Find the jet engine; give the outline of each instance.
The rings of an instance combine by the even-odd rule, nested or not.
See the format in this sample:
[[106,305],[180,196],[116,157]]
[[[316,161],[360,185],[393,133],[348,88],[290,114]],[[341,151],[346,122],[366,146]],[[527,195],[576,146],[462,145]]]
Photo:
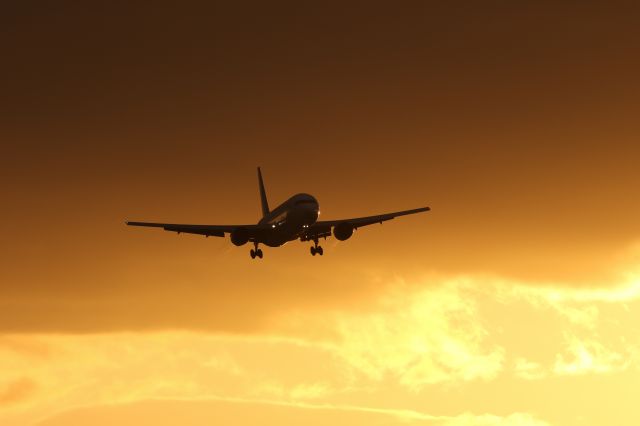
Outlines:
[[333,233],[336,239],[342,241],[346,240],[352,236],[354,229],[353,225],[347,222],[342,222],[333,227]]
[[247,243],[249,239],[249,233],[247,229],[245,228],[237,228],[233,230],[230,235],[231,241],[234,245],[239,246],[243,245]]

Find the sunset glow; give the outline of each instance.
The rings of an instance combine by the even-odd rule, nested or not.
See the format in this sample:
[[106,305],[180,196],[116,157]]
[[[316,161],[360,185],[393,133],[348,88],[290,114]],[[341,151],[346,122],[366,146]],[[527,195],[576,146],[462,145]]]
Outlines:
[[[640,83],[640,35],[630,7],[569,2],[453,6],[431,2],[397,5],[212,4],[187,6],[160,2],[119,5],[76,5],[62,1],[50,6],[14,5],[3,11],[0,42],[3,54],[0,177],[0,260],[0,426],[171,425],[240,425],[638,426],[637,391],[640,387]],[[194,236],[125,226],[125,220],[212,224],[257,223],[261,214],[255,168],[260,165],[271,207],[297,193],[313,194],[325,220],[371,215],[430,205],[431,211],[361,228],[346,241],[327,238],[322,256],[309,255],[310,242],[293,241],[279,248],[263,247],[264,259],[250,259],[249,244],[236,248],[228,238]]]

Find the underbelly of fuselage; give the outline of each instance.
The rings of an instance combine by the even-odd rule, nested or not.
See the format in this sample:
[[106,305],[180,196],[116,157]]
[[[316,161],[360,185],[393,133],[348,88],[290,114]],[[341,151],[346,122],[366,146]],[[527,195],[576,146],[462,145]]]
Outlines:
[[316,222],[318,215],[317,211],[306,209],[296,209],[288,212],[286,219],[281,222],[273,224],[272,227],[264,231],[259,236],[259,243],[272,247],[277,247],[282,245],[289,241],[295,240],[301,237],[306,232],[306,226],[311,225]]

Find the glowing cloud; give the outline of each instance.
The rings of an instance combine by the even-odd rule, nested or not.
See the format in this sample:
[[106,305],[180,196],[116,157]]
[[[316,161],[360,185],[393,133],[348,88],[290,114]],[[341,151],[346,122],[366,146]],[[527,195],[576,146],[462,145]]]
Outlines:
[[[3,425],[21,425],[48,418],[52,425],[68,415],[55,416],[62,410],[72,417],[79,407],[135,406],[146,400],[235,402],[252,406],[273,404],[294,409],[373,413],[412,422],[442,425],[544,425],[546,404],[533,409],[536,399],[526,398],[530,411],[524,411],[516,396],[555,378],[608,377],[624,370],[626,380],[635,381],[640,337],[633,330],[637,310],[620,307],[638,304],[637,293],[624,287],[611,288],[612,295],[600,290],[577,290],[559,287],[533,287],[497,279],[469,276],[461,278],[429,278],[416,282],[397,281],[389,283],[378,299],[354,309],[308,310],[274,317],[263,335],[225,335],[177,331],[157,333],[116,333],[88,335],[4,335],[0,341],[0,362],[4,374],[0,381],[0,419]],[[515,407],[495,416],[478,397],[478,388]],[[477,389],[469,400],[464,389]],[[439,402],[424,409],[424,400]],[[461,412],[459,406],[470,407]]]

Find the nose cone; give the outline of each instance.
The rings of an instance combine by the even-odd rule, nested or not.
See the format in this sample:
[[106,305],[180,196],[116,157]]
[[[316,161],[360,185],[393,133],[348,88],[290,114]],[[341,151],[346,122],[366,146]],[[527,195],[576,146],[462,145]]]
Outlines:
[[316,200],[312,202],[306,203],[301,205],[302,209],[304,213],[304,220],[306,224],[311,224],[316,222],[318,218],[319,212],[319,206]]
[[316,204],[318,203],[315,197],[309,194],[303,193],[302,193],[295,196],[302,200],[315,202]]
[[300,213],[302,217],[303,222],[308,225],[315,223],[318,217],[319,211],[319,204],[317,200],[312,196],[308,194],[299,194],[295,196],[295,204],[296,208]]
[[308,210],[307,215],[306,225],[307,224],[312,224],[316,222],[318,218],[319,214],[319,212],[317,206],[316,207],[316,208],[312,210]]
[[307,208],[313,210],[317,212],[319,210],[319,206],[318,201],[314,198],[315,199],[311,200],[310,201],[307,205],[306,203]]

